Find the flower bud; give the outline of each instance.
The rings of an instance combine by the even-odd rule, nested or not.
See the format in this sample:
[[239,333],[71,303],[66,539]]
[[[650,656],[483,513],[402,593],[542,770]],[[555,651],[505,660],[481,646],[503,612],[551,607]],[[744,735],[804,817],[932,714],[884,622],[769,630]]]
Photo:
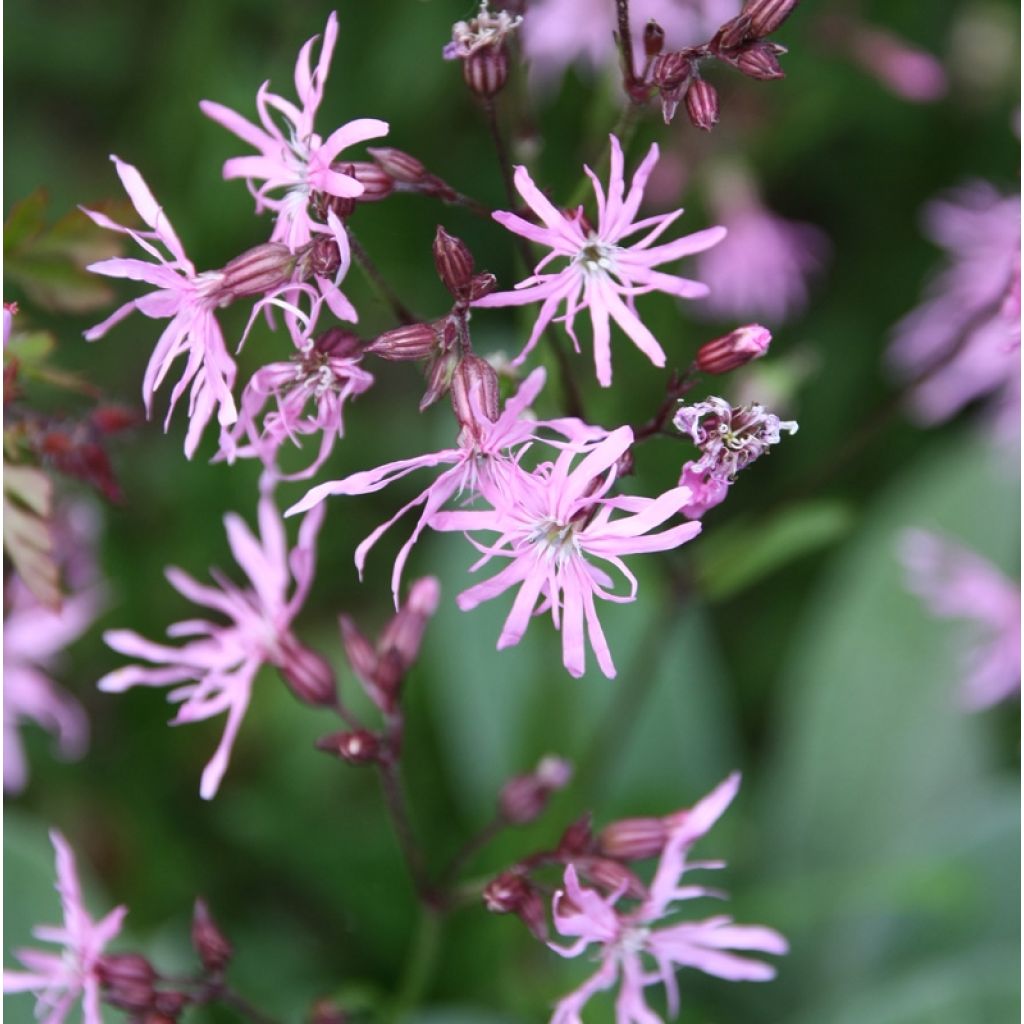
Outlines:
[[357,335],[343,328],[335,326],[327,329],[316,336],[313,342],[313,349],[321,355],[342,359],[358,357],[363,350],[362,342]]
[[749,19],[751,35],[758,38],[763,38],[778,29],[794,10],[800,0],[749,0],[744,9],[744,15]]
[[317,235],[311,242],[308,252],[303,261],[302,268],[308,276],[332,278],[339,270],[341,263],[341,256],[337,241],[333,237],[326,235]]
[[466,355],[460,361],[451,380],[451,400],[456,417],[465,432],[475,440],[479,440],[499,417],[500,401],[499,384],[496,372],[486,360],[474,355]]
[[711,42],[711,49],[718,53],[735,49],[754,37],[749,16],[745,10],[738,15],[721,26]]
[[356,676],[364,683],[372,679],[377,665],[377,654],[372,644],[358,628],[350,616],[343,614],[339,617],[339,622],[343,645],[348,662]]
[[696,355],[696,366],[701,372],[714,375],[727,373],[763,356],[768,350],[772,337],[767,328],[757,324],[750,324],[735,329],[728,334],[708,342],[701,346]]
[[427,624],[436,611],[440,597],[440,585],[435,577],[424,577],[413,583],[406,601],[382,632],[378,646],[382,656],[389,652],[396,653],[403,676],[417,660],[422,642],[422,638]]
[[587,813],[575,822],[569,825],[564,832],[560,840],[557,848],[559,856],[565,859],[571,859],[577,855],[588,854],[594,847],[591,823],[591,815]]
[[442,226],[438,226],[433,245],[434,262],[439,276],[446,289],[457,299],[463,298],[466,293],[473,274],[473,258],[467,246],[459,239],[447,233]]
[[367,150],[375,162],[396,182],[413,185],[418,184],[426,177],[427,173],[425,166],[416,158],[400,150],[389,147],[372,147]]
[[617,861],[601,857],[587,856],[572,858],[572,862],[579,874],[594,884],[601,886],[610,892],[621,891],[632,899],[644,899],[647,895],[647,889],[637,875]]
[[220,302],[227,303],[241,297],[260,295],[289,283],[292,279],[298,259],[285,245],[278,243],[266,243],[248,250],[225,265],[220,272],[222,276],[217,292]]
[[504,46],[483,47],[463,60],[463,75],[465,83],[474,94],[483,98],[491,98],[504,88],[508,77],[508,56]]
[[149,1008],[154,998],[154,984],[157,974],[151,963],[141,954],[108,954],[100,957],[96,966],[96,973],[103,989],[105,1001],[118,1008],[135,1013],[139,1013]]
[[275,663],[282,677],[294,695],[305,703],[316,706],[333,706],[337,699],[335,674],[328,662],[318,654],[298,642],[290,633],[280,643],[280,649]]
[[428,367],[427,374],[427,389],[420,401],[419,408],[421,412],[435,402],[448,391],[454,374],[460,360],[458,353],[450,350],[446,350],[436,355]]
[[466,301],[472,303],[494,291],[497,286],[497,280],[494,274],[488,272],[484,272],[475,275],[471,278],[466,290]]
[[619,820],[608,825],[598,836],[598,847],[603,856],[613,859],[627,861],[642,860],[660,855],[667,840],[668,831],[662,818],[633,818]]
[[422,359],[434,354],[438,347],[440,339],[436,326],[424,323],[417,323],[398,327],[380,335],[364,350],[388,361],[405,361]]
[[395,182],[391,175],[377,163],[365,162],[355,162],[350,165],[352,176],[363,185],[364,190],[357,198],[357,202],[375,202],[385,199],[393,193]]
[[511,778],[502,788],[499,799],[499,815],[510,824],[521,825],[535,820],[545,808],[552,793],[565,787],[571,778],[572,770],[570,763],[556,756],[547,756],[540,761],[532,773]]
[[738,51],[731,61],[737,69],[747,76],[761,80],[773,80],[783,78],[785,74],[778,59],[778,55],[786,52],[785,48],[773,43],[759,41],[749,44]]
[[685,99],[687,114],[692,125],[697,128],[708,132],[718,123],[719,113],[719,104],[717,92],[713,86],[703,79],[697,78],[691,82],[686,94]]
[[660,54],[664,46],[665,34],[664,30],[654,19],[650,19],[646,24],[643,35],[643,44],[646,57],[655,57]]
[[189,1003],[191,998],[184,992],[172,990],[155,993],[154,1011],[145,1017],[146,1024],[163,1024],[167,1021],[175,1021]]
[[513,871],[506,871],[489,882],[483,891],[483,901],[488,912],[499,914],[515,913],[524,922],[533,935],[541,941],[546,941],[548,933],[544,903],[534,886],[520,873]]
[[195,901],[191,932],[192,944],[204,968],[208,973],[217,974],[223,972],[232,960],[234,951],[232,945],[214,921],[204,900],[198,897]]
[[376,735],[364,729],[333,733],[315,740],[316,749],[337,756],[351,764],[366,764],[378,762],[380,752],[380,741]]

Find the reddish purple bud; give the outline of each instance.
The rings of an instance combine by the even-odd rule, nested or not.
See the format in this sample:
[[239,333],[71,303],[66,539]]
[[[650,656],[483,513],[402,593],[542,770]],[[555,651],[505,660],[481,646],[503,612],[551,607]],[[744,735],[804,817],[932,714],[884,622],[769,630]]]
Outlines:
[[396,182],[413,185],[421,183],[427,175],[426,167],[416,158],[400,150],[389,147],[372,147],[367,150],[376,163]]
[[692,126],[705,131],[709,131],[718,123],[719,111],[719,104],[717,92],[712,85],[703,79],[698,78],[692,81],[686,93],[685,101],[687,113]]
[[338,272],[341,264],[341,257],[337,241],[331,236],[319,235],[310,242],[310,246],[301,263],[301,268],[305,276],[311,276],[331,278]]
[[588,856],[586,857],[574,857],[571,861],[581,876],[610,892],[621,891],[631,899],[644,899],[647,895],[646,888],[638,876],[617,861],[601,857]]
[[630,448],[625,451],[616,461],[615,466],[616,477],[620,477],[632,475],[635,470],[635,461],[632,449]]
[[395,180],[379,164],[368,162],[355,162],[351,165],[352,171],[352,176],[364,186],[364,192],[357,197],[357,202],[374,202],[382,200],[391,195],[395,186]]
[[784,48],[774,43],[758,41],[745,46],[735,54],[731,61],[737,69],[747,76],[761,80],[773,80],[786,77],[777,56],[786,52]]
[[280,648],[275,663],[282,677],[294,695],[303,702],[315,706],[334,706],[337,700],[335,674],[328,662],[318,654],[298,642],[296,638],[290,634],[280,642]]
[[660,855],[668,838],[668,831],[663,820],[659,818],[632,818],[614,822],[607,826],[598,836],[598,848],[605,857],[626,861],[643,860]]
[[464,298],[472,277],[474,261],[468,247],[459,239],[447,233],[443,227],[438,226],[433,245],[434,262],[440,279],[450,293],[457,299]]
[[569,825],[562,835],[557,848],[559,856],[564,860],[571,860],[576,856],[590,853],[594,848],[591,814],[587,813],[575,822]]
[[652,67],[652,81],[660,88],[677,86],[687,80],[692,72],[692,60],[681,52],[661,53],[654,61]]
[[504,88],[508,77],[508,57],[504,45],[482,47],[462,60],[464,82],[474,94],[483,98],[491,98]]
[[406,361],[422,359],[435,353],[441,340],[436,326],[424,323],[416,323],[399,327],[381,334],[366,348],[367,352],[389,361]]
[[475,275],[471,278],[466,291],[466,301],[472,303],[494,291],[497,286],[497,280],[494,274],[488,272],[484,272]]
[[382,632],[378,646],[382,654],[393,650],[399,657],[404,672],[417,661],[426,625],[435,613],[440,599],[440,585],[435,577],[424,577],[413,582],[406,601]]
[[506,871],[487,884],[482,895],[485,906],[489,912],[500,914],[514,913],[521,919],[535,937],[541,941],[546,941],[548,933],[544,902],[538,892],[522,874],[514,871]]
[[358,628],[350,616],[343,614],[338,618],[346,657],[352,669],[360,680],[365,682],[371,679],[376,669],[377,659],[377,654],[372,644]]
[[364,764],[375,763],[379,760],[380,742],[377,736],[369,731],[363,729],[334,733],[315,740],[316,749],[339,757],[351,764]]
[[220,929],[214,920],[205,901],[198,897],[195,901],[191,932],[192,944],[205,970],[212,974],[218,974],[224,971],[233,958],[233,946]]
[[762,38],[774,32],[786,20],[796,7],[799,0],[749,0],[744,10],[744,15],[749,19],[751,35],[758,38]]
[[359,337],[350,331],[340,327],[331,327],[315,337],[313,344],[314,350],[321,355],[339,358],[353,358],[362,352],[363,346]]
[[754,37],[749,16],[745,10],[720,27],[711,42],[711,48],[716,52],[728,51],[736,48]]
[[762,356],[768,351],[772,338],[767,328],[757,324],[749,324],[735,329],[728,334],[708,342],[701,346],[696,355],[696,366],[702,372],[708,374],[722,374],[730,372]]
[[460,360],[457,352],[451,351],[446,345],[446,350],[437,355],[428,366],[427,375],[427,389],[420,401],[419,408],[421,412],[435,402],[448,391],[454,374]]
[[144,1018],[146,1024],[165,1024],[169,1021],[174,1022],[190,1002],[190,998],[186,993],[174,990],[159,992],[155,995],[153,1011]]
[[221,270],[222,279],[218,287],[217,296],[222,303],[227,303],[241,297],[260,295],[284,285],[291,281],[297,265],[297,257],[285,245],[277,243],[268,243],[252,248],[229,262]]
[[528,823],[536,819],[545,808],[552,793],[564,788],[571,779],[572,769],[570,763],[553,755],[542,758],[532,773],[511,778],[502,788],[499,799],[499,814],[507,823],[519,825]]
[[135,1013],[143,1012],[151,1006],[154,998],[154,984],[157,974],[151,963],[141,954],[123,954],[110,954],[101,956],[96,966],[96,973],[103,989],[105,1001],[118,1008]]
[[474,355],[467,355],[461,359],[455,370],[450,386],[453,409],[461,426],[471,437],[479,439],[498,418],[500,410],[500,389],[496,372],[486,360]]
[[134,426],[139,422],[139,415],[133,410],[124,407],[112,405],[103,405],[95,408],[90,415],[91,422],[100,434],[107,435],[117,433]]
[[655,57],[660,54],[664,46],[665,34],[664,30],[654,19],[650,19],[647,23],[644,30],[643,37],[644,50],[647,57]]

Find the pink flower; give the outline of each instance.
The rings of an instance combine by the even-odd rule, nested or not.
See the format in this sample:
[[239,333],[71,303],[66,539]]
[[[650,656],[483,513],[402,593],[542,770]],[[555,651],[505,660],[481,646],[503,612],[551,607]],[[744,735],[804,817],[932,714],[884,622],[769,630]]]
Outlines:
[[[237,458],[260,458],[267,470],[275,473],[279,448],[288,440],[300,447],[302,437],[321,435],[319,454],[306,469],[281,478],[291,480],[307,479],[317,471],[332,451],[335,440],[344,436],[343,409],[345,401],[367,391],[374,382],[373,376],[361,367],[361,345],[358,338],[340,328],[331,328],[314,337],[318,302],[309,318],[297,310],[285,320],[297,352],[288,361],[271,363],[256,371],[242,393],[240,417],[231,428],[222,432],[220,456],[230,463]],[[264,407],[272,400],[275,407],[263,414]]]
[[1019,428],[1020,371],[1020,196],[1001,196],[993,186],[977,180],[952,193],[948,198],[931,202],[925,210],[925,232],[930,239],[947,251],[947,265],[928,285],[923,303],[896,325],[888,358],[899,378],[916,381],[910,399],[911,413],[926,426],[946,421],[968,403],[985,395],[993,395],[1000,426],[1007,435],[1016,435]]
[[433,527],[442,507],[460,492],[472,496],[482,487],[499,481],[511,470],[516,450],[535,440],[542,440],[539,430],[548,429],[564,437],[569,444],[578,446],[606,433],[570,417],[541,423],[527,418],[525,414],[543,387],[546,375],[539,367],[523,382],[516,395],[508,399],[500,416],[492,421],[481,413],[477,430],[462,429],[455,447],[386,464],[377,468],[314,487],[285,514],[290,515],[311,509],[329,496],[373,493],[418,469],[449,465],[432,484],[385,523],[372,532],[356,549],[355,562],[361,577],[369,551],[386,530],[412,509],[422,506],[423,510],[411,536],[401,549],[393,569],[392,586],[397,608],[401,573],[413,546],[425,528]]
[[734,167],[715,169],[711,184],[712,208],[729,233],[722,244],[702,254],[697,260],[698,274],[711,287],[708,299],[696,307],[699,314],[722,319],[763,318],[774,326],[802,312],[808,303],[810,281],[822,269],[829,251],[828,241],[818,227],[781,218],[762,204],[755,182],[746,172]]
[[4,791],[19,793],[27,784],[28,768],[18,728],[25,721],[32,720],[56,737],[58,753],[68,760],[83,756],[88,743],[88,721],[80,704],[53,681],[48,673],[57,656],[91,625],[98,611],[98,592],[94,589],[83,590],[65,598],[59,612],[43,606],[17,578],[7,584],[8,609],[3,626],[3,717],[4,753],[3,757]]
[[644,997],[644,988],[660,982],[666,989],[670,1017],[679,1011],[679,993],[674,968],[691,967],[727,980],[766,981],[775,977],[775,967],[737,954],[733,951],[785,954],[789,947],[781,934],[767,927],[735,924],[730,917],[721,915],[694,922],[682,922],[658,928],[651,927],[672,913],[677,902],[716,894],[713,890],[681,882],[688,869],[725,867],[722,862],[686,862],[690,849],[715,823],[734,798],[741,778],[735,772],[688,812],[675,816],[680,819],[669,835],[648,895],[635,909],[623,911],[616,908],[624,889],[606,897],[579,884],[574,866],[565,868],[565,888],[554,895],[553,920],[559,934],[576,940],[567,948],[550,942],[549,947],[564,957],[576,957],[595,944],[600,946],[600,965],[594,975],[558,1003],[550,1024],[582,1024],[581,1010],[594,994],[619,983],[616,1011],[616,1024],[653,1024],[662,1020],[650,1010]]
[[948,78],[942,63],[931,54],[909,44],[897,36],[886,31],[866,25],[861,25],[847,36],[847,44],[854,59],[868,72],[873,75],[894,94],[910,102],[927,103],[940,99],[948,91]]
[[[438,531],[495,532],[499,537],[491,544],[474,543],[483,554],[473,571],[499,556],[510,561],[497,575],[462,592],[456,601],[465,612],[517,585],[518,591],[498,641],[499,650],[519,643],[532,615],[550,609],[555,628],[562,630],[563,662],[572,676],[580,677],[585,669],[585,629],[601,670],[610,678],[615,676],[615,667],[596,611],[595,597],[623,604],[636,599],[637,580],[622,561],[624,555],[672,549],[692,539],[700,530],[700,523],[686,523],[651,534],[685,505],[692,495],[684,486],[669,491],[657,498],[606,496],[617,478],[617,462],[629,449],[634,438],[630,427],[620,427],[598,443],[589,446],[577,466],[572,465],[581,452],[570,447],[531,474],[518,469],[480,488],[491,509],[440,512],[430,524]],[[625,594],[614,593],[614,581],[599,563],[617,571],[629,585]],[[629,513],[612,519],[614,511]]]
[[[206,100],[200,102],[201,111],[259,151],[259,155],[236,157],[223,164],[224,179],[245,178],[257,202],[257,213],[269,208],[277,214],[272,240],[286,243],[293,251],[308,242],[313,232],[324,231],[325,227],[311,217],[310,205],[318,193],[343,199],[361,196],[365,187],[352,175],[331,167],[346,147],[388,134],[387,122],[371,118],[356,119],[334,130],[325,141],[313,131],[314,118],[323,97],[324,87],[338,33],[337,13],[332,12],[328,19],[316,69],[311,68],[311,51],[318,37],[309,38],[298,54],[294,79],[300,107],[269,91],[269,80],[259,88],[257,99],[260,127],[219,103]],[[275,119],[275,113],[285,121],[285,132]],[[256,190],[255,181],[263,182]]]
[[750,406],[733,407],[721,397],[711,396],[707,400],[691,405],[681,405],[674,418],[674,425],[682,432],[688,434],[702,453],[699,459],[687,462],[682,469],[680,484],[691,492],[690,500],[681,508],[684,515],[699,520],[709,509],[723,502],[738,473],[764,454],[781,439],[781,432],[795,433],[799,427],[795,421],[783,421],[756,403]]
[[270,494],[262,495],[259,502],[259,538],[253,534],[238,515],[228,514],[224,520],[231,552],[249,580],[250,588],[240,588],[214,570],[215,587],[203,585],[176,567],[167,568],[166,577],[181,595],[226,617],[230,621],[224,625],[196,618],[177,623],[168,628],[170,638],[193,637],[180,647],[154,643],[129,630],[108,631],[103,637],[109,646],[120,653],[154,663],[153,669],[132,664],[109,673],[98,682],[101,690],[119,693],[136,685],[164,686],[190,682],[171,691],[168,700],[182,703],[172,724],[200,721],[227,712],[227,719],[222,740],[202,774],[200,793],[205,800],[214,797],[228,765],[231,749],[250,700],[253,680],[262,665],[271,664],[286,673],[303,674],[317,668],[291,632],[291,624],[301,608],[312,584],[316,557],[315,544],[323,516],[322,510],[313,511],[301,524],[297,544],[289,554],[283,524]]
[[100,984],[97,968],[104,949],[120,931],[127,909],[120,905],[98,922],[93,922],[83,904],[74,855],[63,836],[57,830],[51,830],[50,838],[56,852],[57,890],[60,896],[64,920],[60,926],[38,926],[33,933],[39,940],[64,947],[59,953],[28,949],[16,950],[15,955],[28,971],[3,971],[4,993],[31,991],[37,996],[36,1016],[48,1024],[62,1024],[75,1002],[81,999],[85,1024],[103,1024],[100,1009]]
[[151,415],[153,396],[178,356],[186,355],[185,371],[173,389],[164,428],[166,432],[177,401],[191,383],[189,402],[190,423],[185,442],[185,453],[190,459],[215,408],[222,427],[234,422],[237,415],[231,391],[237,370],[225,347],[223,335],[212,311],[224,302],[221,290],[223,275],[219,272],[198,273],[187,258],[176,233],[136,168],[112,156],[119,176],[138,213],[151,230],[138,231],[119,225],[97,211],[83,210],[97,225],[130,235],[156,262],[130,258],[113,258],[91,264],[87,269],[103,275],[144,281],[157,289],[120,307],[115,313],[85,333],[86,340],[97,340],[134,310],[154,319],[169,319],[147,366],[143,382],[143,394],[147,415]]
[[[635,221],[649,175],[658,159],[658,146],[653,145],[634,175],[627,195],[625,191],[622,148],[616,136],[610,136],[611,162],[607,197],[593,172],[586,166],[597,200],[598,222],[596,230],[587,223],[581,209],[569,217],[560,212],[535,185],[525,167],[516,167],[514,185],[543,224],[537,226],[510,212],[496,211],[493,217],[511,231],[553,250],[536,266],[534,275],[517,284],[514,291],[493,293],[473,303],[478,308],[543,303],[527,344],[514,362],[521,365],[560,306],[565,305],[565,313],[556,319],[564,322],[578,352],[579,346],[574,329],[575,315],[588,308],[593,329],[594,356],[598,381],[607,388],[612,381],[609,319],[614,320],[657,367],[665,366],[666,356],[660,345],[636,313],[634,296],[658,290],[685,298],[701,298],[709,292],[705,284],[655,270],[656,266],[708,249],[724,238],[725,228],[713,227],[659,246],[651,245],[684,212],[680,210]],[[569,263],[557,272],[542,272],[542,268],[557,258],[566,258]],[[618,243],[642,230],[648,233],[627,247]]]
[[922,530],[910,530],[903,536],[901,551],[909,589],[922,598],[931,612],[938,617],[968,620],[974,624],[975,642],[964,651],[961,699],[966,707],[973,710],[985,708],[1019,692],[1021,677],[1021,601],[1019,584],[1014,584],[988,561],[938,535]]
[[[616,64],[617,48],[614,36],[617,29],[615,5],[604,0],[537,0],[529,5],[522,29],[524,52],[530,64],[531,76],[546,84],[574,63],[585,64],[591,72]],[[633,0],[630,6],[635,65],[638,71],[643,67],[642,34],[647,21],[654,18],[666,32],[666,51],[707,42],[722,23],[739,13],[740,0]]]

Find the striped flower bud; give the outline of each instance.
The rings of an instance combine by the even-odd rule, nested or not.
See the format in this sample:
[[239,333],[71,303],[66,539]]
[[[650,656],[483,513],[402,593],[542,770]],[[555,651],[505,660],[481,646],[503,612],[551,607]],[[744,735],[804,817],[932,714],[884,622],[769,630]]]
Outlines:
[[697,128],[709,132],[718,122],[719,116],[719,104],[717,92],[712,85],[703,79],[697,78],[691,82],[686,94],[685,101],[687,114],[692,125]]
[[365,351],[388,361],[410,361],[429,357],[439,349],[441,338],[440,333],[436,325],[424,323],[416,323],[399,327],[378,336],[371,344],[366,347]]
[[457,299],[463,299],[466,295],[473,273],[474,260],[467,246],[459,239],[447,233],[443,227],[439,225],[436,232],[433,247],[434,262],[439,276],[446,289]]
[[150,1007],[154,998],[154,986],[157,979],[157,973],[150,962],[142,954],[125,953],[121,954],[108,954],[101,956],[96,964],[95,971],[103,990],[105,1001],[118,1008],[133,1013],[141,1013]]
[[572,777],[572,768],[568,761],[554,756],[545,756],[538,764],[533,772],[511,778],[502,788],[499,799],[499,812],[502,819],[511,824],[520,825],[533,821],[543,812],[552,793],[564,788]]
[[367,150],[375,162],[396,182],[413,185],[421,183],[427,175],[426,169],[422,162],[410,155],[400,150],[390,147],[372,147]]
[[734,55],[730,62],[740,71],[749,77],[761,80],[773,80],[783,78],[785,75],[777,56],[785,53],[787,49],[777,44],[759,41],[745,46]]
[[467,355],[460,360],[453,375],[450,386],[453,409],[462,428],[473,438],[479,439],[498,418],[500,411],[499,383],[496,372],[487,361],[474,355]]
[[544,902],[537,890],[524,875],[515,871],[506,871],[489,882],[483,891],[482,896],[485,907],[491,913],[502,914],[515,913],[539,941],[546,941],[548,934],[547,922]]
[[378,163],[365,162],[354,162],[349,165],[351,169],[350,175],[362,184],[364,188],[363,192],[357,197],[357,202],[375,202],[385,199],[393,193],[395,186],[395,179],[382,167]]
[[628,897],[635,899],[644,899],[647,895],[646,887],[636,874],[617,861],[602,857],[592,856],[572,857],[572,863],[581,876],[610,892],[622,890]]
[[483,47],[463,60],[463,75],[465,83],[474,94],[483,98],[491,98],[504,88],[508,77],[508,57],[504,45]]
[[220,973],[227,967],[233,956],[233,946],[216,924],[205,901],[201,899],[195,900],[191,932],[191,939],[193,947],[196,951],[205,970],[210,973]]
[[315,652],[298,642],[296,638],[289,634],[280,643],[280,650],[275,663],[284,681],[295,696],[305,703],[315,706],[333,706],[337,699],[335,674],[328,662]]
[[763,38],[778,29],[794,10],[800,0],[749,0],[744,10],[744,15],[749,19],[751,34],[758,38]]
[[217,290],[218,298],[225,304],[241,297],[260,295],[285,285],[292,279],[299,258],[284,245],[279,243],[265,243],[248,250],[225,265],[219,272],[222,277]]
[[659,818],[632,818],[619,820],[608,825],[598,836],[598,848],[605,857],[616,860],[631,861],[647,859],[661,854],[668,836],[668,831],[663,820]]
[[769,348],[772,338],[771,333],[763,326],[756,324],[750,324],[735,329],[728,334],[708,342],[701,346],[696,356],[696,366],[701,372],[714,375],[727,373],[763,356]]

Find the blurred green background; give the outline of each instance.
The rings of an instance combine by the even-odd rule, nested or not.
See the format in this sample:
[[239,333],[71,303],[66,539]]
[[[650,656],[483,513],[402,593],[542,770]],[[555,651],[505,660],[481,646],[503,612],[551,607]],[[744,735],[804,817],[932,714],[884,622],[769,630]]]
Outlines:
[[[773,210],[821,226],[834,249],[806,314],[779,330],[764,369],[780,379],[801,432],[744,475],[697,541],[669,559],[696,583],[684,604],[672,596],[657,558],[635,559],[641,600],[602,614],[621,675],[571,680],[560,666],[558,636],[539,619],[516,649],[495,653],[505,601],[462,615],[453,604],[473,555],[461,537],[429,536],[415,549],[410,575],[439,575],[444,597],[408,691],[407,778],[417,826],[436,866],[490,817],[500,783],[550,751],[575,760],[579,775],[538,824],[507,834],[474,865],[481,876],[554,839],[568,821],[593,808],[596,822],[687,807],[735,767],[745,772],[740,799],[699,851],[731,862],[721,879],[737,919],[776,926],[793,944],[772,985],[733,985],[686,971],[681,978],[684,1023],[938,1024],[1018,1019],[1019,703],[968,716],[954,705],[963,631],[931,618],[902,586],[895,541],[904,526],[938,527],[1017,576],[1019,484],[1014,456],[995,448],[974,413],[925,433],[898,417],[833,472],[832,457],[892,394],[881,364],[890,326],[913,306],[940,253],[920,236],[919,209],[934,194],[975,176],[1017,190],[1017,50],[1004,70],[963,40],[1014,40],[1018,10],[1010,0],[890,0],[860,5],[865,17],[947,60],[951,95],[929,106],[903,102],[830,49],[820,19],[844,3],[805,3],[782,31],[787,79],[764,84],[721,74],[723,123],[709,140],[678,119],[666,128],[652,110],[631,147],[632,164],[655,138],[693,165],[741,153],[755,170]],[[107,509],[102,561],[112,594],[101,623],[73,648],[56,676],[86,705],[94,729],[89,756],[74,766],[53,761],[46,736],[26,729],[33,781],[5,810],[5,950],[24,942],[31,923],[57,919],[47,827],[58,825],[77,848],[93,911],[124,902],[131,910],[119,948],[141,948],[167,969],[187,967],[190,901],[201,892],[239,950],[231,977],[255,1003],[291,1021],[328,993],[373,1008],[397,989],[419,915],[370,772],[333,763],[311,747],[332,721],[298,705],[269,671],[261,676],[225,782],[212,804],[198,799],[198,776],[219,735],[220,721],[170,730],[162,693],[98,694],[94,681],[121,661],[101,643],[102,627],[128,627],[155,638],[189,610],[162,578],[164,565],[232,570],[220,518],[229,509],[254,518],[255,469],[209,464],[212,436],[192,464],[182,459],[183,409],[166,437],[153,422],[115,446],[125,505]],[[10,0],[5,9],[5,208],[45,185],[55,214],[119,194],[108,152],[140,167],[200,269],[219,266],[269,233],[241,182],[222,183],[219,166],[243,147],[196,109],[208,97],[248,114],[264,78],[288,96],[297,48],[322,28],[331,5],[311,2]],[[342,29],[318,123],[321,130],[360,115],[390,121],[389,143],[414,154],[456,187],[498,208],[504,196],[483,120],[440,48],[470,3],[338,3]],[[565,963],[531,939],[520,923],[471,907],[444,923],[417,1022],[535,1022],[591,969],[584,959]],[[427,482],[418,476],[373,497],[330,501],[316,586],[298,629],[355,688],[337,644],[336,614],[348,610],[369,630],[388,618],[390,565],[403,531],[375,548],[362,586],[350,560],[356,543]],[[482,266],[511,282],[519,268],[500,228],[418,196],[399,195],[356,212],[352,226],[406,303],[427,318],[447,308],[429,258],[436,223],[467,240]],[[318,480],[449,445],[453,426],[444,404],[417,416],[422,383],[413,366],[376,364],[377,386],[347,411],[347,434]],[[615,119],[616,87],[569,73],[559,93],[536,96],[535,176],[564,199]],[[134,405],[157,326],[136,316],[91,347],[80,331],[98,318],[55,317],[25,305],[28,316],[59,333],[58,363],[85,373],[111,397]],[[598,395],[586,357],[579,364],[591,418],[608,426],[647,419],[660,397],[664,377],[620,341],[615,348],[615,388]],[[643,309],[681,365],[717,329],[657,295]],[[675,483],[684,446],[658,440],[638,452],[636,490],[653,494]],[[479,349],[517,351],[523,320],[483,311],[473,321]],[[394,323],[355,270],[348,280],[366,338]],[[284,338],[254,334],[240,360],[240,378],[283,352]],[[685,193],[684,231],[708,225],[698,183]],[[8,1000],[11,1021],[30,1020],[29,998]],[[586,1020],[611,1020],[609,999],[596,998]],[[241,331],[245,309],[224,314],[226,336]]]

